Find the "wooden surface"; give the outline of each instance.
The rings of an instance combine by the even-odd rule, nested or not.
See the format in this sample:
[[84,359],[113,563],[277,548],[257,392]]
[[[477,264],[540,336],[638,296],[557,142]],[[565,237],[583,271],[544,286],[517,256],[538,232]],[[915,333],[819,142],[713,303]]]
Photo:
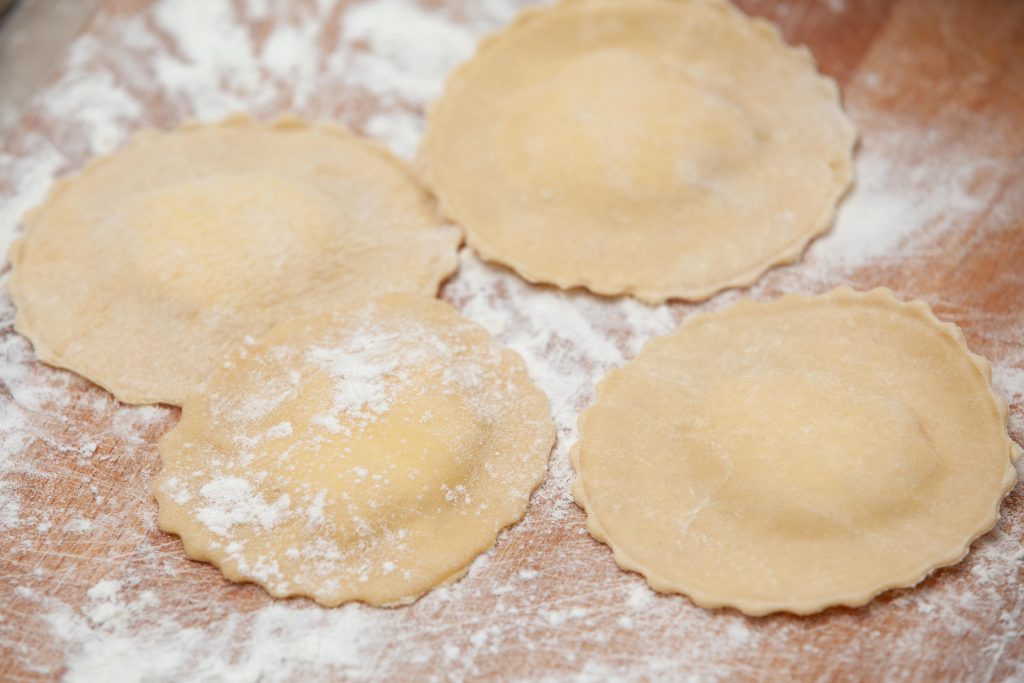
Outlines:
[[[1024,680],[1024,496],[1019,485],[1005,501],[998,530],[980,539],[964,563],[938,572],[914,589],[887,593],[862,610],[834,609],[814,617],[746,618],[734,612],[699,610],[682,597],[650,595],[640,577],[617,570],[607,549],[582,533],[583,515],[568,501],[566,450],[575,437],[571,416],[591,400],[591,382],[633,354],[646,336],[663,331],[697,307],[680,304],[658,310],[526,286],[502,269],[487,267],[465,254],[466,270],[447,285],[444,295],[473,317],[496,317],[506,324],[498,337],[525,352],[551,396],[561,429],[549,476],[522,524],[511,530],[463,581],[408,608],[323,610],[301,599],[276,605],[256,586],[228,584],[213,567],[184,560],[178,539],[155,531],[150,481],[159,464],[155,443],[177,418],[173,409],[121,407],[97,387],[33,362],[27,344],[12,331],[10,304],[0,304],[0,445],[5,463],[1,490],[9,501],[0,547],[0,680],[98,679],[90,664],[114,661],[122,674],[215,679],[230,672],[245,680],[370,678],[384,680],[652,680]],[[837,79],[862,138],[857,160],[862,187],[849,198],[837,231],[814,244],[801,263],[773,271],[751,290],[724,294],[705,305],[714,308],[747,295],[762,298],[792,290],[819,292],[840,284],[892,287],[901,298],[921,298],[964,329],[970,348],[993,361],[996,389],[1011,406],[1011,435],[1024,440],[1024,18],[1024,3],[1011,0],[846,0],[744,0],[743,10],[777,21],[790,41],[809,45],[824,71]],[[108,73],[132,101],[104,103],[106,115],[126,128],[169,127],[194,114],[147,70],[162,51],[176,52],[175,36],[154,30],[154,2],[110,0],[86,30],[103,48],[72,56],[9,138],[0,162],[0,198],[9,209],[40,191],[30,175],[72,171],[110,141],[91,127],[89,92],[82,107],[54,107],[85,73]],[[307,82],[270,77],[250,108],[263,117],[289,109],[363,128],[381,102],[365,89],[345,89],[323,65]],[[325,55],[337,49],[348,3],[320,3],[325,28],[313,38]],[[577,311],[590,336],[605,335],[610,349],[599,354],[576,340],[561,311]],[[232,2],[239,27],[257,40],[273,31],[273,18],[247,16],[242,2]],[[184,653],[190,665],[154,662],[161,648]],[[423,3],[429,11],[468,11],[473,2]],[[129,34],[149,30],[164,37],[144,50]],[[103,601],[102,581],[118,581],[118,598]],[[276,660],[252,648],[278,642]],[[288,3],[298,13],[314,4]],[[151,668],[126,655],[136,651]],[[540,351],[528,338],[546,339]],[[406,104],[411,116],[422,103]]]

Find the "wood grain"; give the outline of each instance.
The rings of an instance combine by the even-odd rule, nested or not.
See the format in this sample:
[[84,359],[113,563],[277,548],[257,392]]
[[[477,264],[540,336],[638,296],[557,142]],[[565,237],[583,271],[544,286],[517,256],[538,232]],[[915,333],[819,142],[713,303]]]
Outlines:
[[[808,619],[782,615],[752,620],[734,612],[700,610],[680,596],[647,596],[641,578],[617,569],[607,548],[583,534],[583,513],[565,504],[564,477],[553,476],[538,494],[525,522],[504,535],[492,555],[445,596],[366,616],[381,633],[360,648],[358,672],[383,680],[558,680],[651,679],[806,680],[1024,680],[1024,561],[1011,551],[1024,545],[1024,496],[1019,485],[1004,502],[999,529],[979,540],[966,561],[938,572],[914,589],[887,593],[862,610],[834,609]],[[1001,393],[1010,403],[1012,437],[1022,443],[1024,417],[1024,176],[1024,3],[1013,0],[846,0],[739,0],[743,10],[778,22],[790,42],[808,44],[825,72],[839,80],[848,109],[863,135],[858,160],[879,159],[922,201],[941,201],[946,177],[971,198],[934,213],[896,246],[865,262],[823,271],[829,237],[812,246],[802,262],[773,271],[751,290],[717,297],[709,307],[743,296],[765,297],[791,290],[818,292],[840,284],[889,287],[905,298],[920,298],[963,328],[972,350],[993,360]],[[101,390],[64,372],[21,361],[29,347],[11,330],[10,304],[3,303],[0,361],[20,370],[0,374],[0,418],[17,411],[32,426],[28,437],[0,433],[3,448],[20,463],[2,482],[20,495],[20,518],[46,521],[10,529],[0,539],[0,679],[14,681],[59,679],[76,653],[73,642],[55,633],[51,617],[56,604],[89,630],[89,589],[104,578],[123,577],[125,601],[151,594],[176,629],[199,628],[212,635],[237,627],[239,645],[215,656],[235,662],[245,658],[246,623],[272,602],[258,587],[228,583],[211,566],[185,561],[178,539],[157,532],[149,484],[158,466],[156,441],[176,421],[176,410],[123,408]],[[3,150],[10,165],[0,167],[0,197],[13,197],[22,187],[13,163],[40,153],[40,138],[61,152],[61,172],[79,167],[93,153],[71,112],[31,106]],[[113,46],[94,66],[111,71],[144,102],[143,124],[170,128],[188,114],[172,98],[138,85],[131,75],[153,56]],[[306,102],[300,113],[363,125],[378,103],[365,93],[324,89]],[[146,0],[109,0],[85,32],[106,41],[133,21],[152,22],[153,3]],[[319,665],[314,657],[291,669],[293,679],[337,679],[356,674],[352,667]],[[257,113],[264,116],[295,108],[288,82],[273,82]],[[346,3],[338,2],[319,40],[325,55],[335,49]],[[494,307],[513,312],[516,284],[500,285],[493,291]],[[551,471],[562,471],[571,433],[561,432]],[[319,623],[318,608],[305,601],[286,602]],[[455,280],[444,296],[463,306],[466,293]],[[258,43],[272,28],[254,20],[246,27]],[[630,329],[609,329],[609,337],[628,350]],[[573,409],[587,405],[590,390],[571,395]],[[700,306],[673,305],[676,321]],[[28,386],[48,388],[30,401],[21,395]],[[67,87],[56,73],[50,87]]]

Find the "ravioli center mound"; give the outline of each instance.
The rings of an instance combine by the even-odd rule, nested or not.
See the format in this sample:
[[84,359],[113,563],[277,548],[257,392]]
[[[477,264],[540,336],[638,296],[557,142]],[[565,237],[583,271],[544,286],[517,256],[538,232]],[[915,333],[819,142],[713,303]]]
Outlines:
[[520,184],[550,198],[567,194],[570,198],[604,202],[610,200],[623,207],[640,201],[680,202],[680,192],[708,193],[744,159],[750,160],[759,143],[751,121],[741,103],[690,73],[685,66],[654,54],[612,47],[583,53],[554,69],[534,87],[520,91],[510,104],[501,141],[507,173]]
[[[480,463],[465,455],[494,436],[488,413],[497,408],[473,402],[472,389],[444,366],[453,359],[443,340],[422,329],[410,330],[408,336],[396,334],[373,338],[350,337],[334,347],[319,346],[308,350],[279,347],[270,353],[270,364],[261,369],[268,390],[263,396],[272,409],[254,418],[248,401],[232,413],[229,420],[245,428],[233,438],[239,448],[258,443],[250,468],[276,470],[278,492],[309,506],[322,491],[326,494],[316,510],[331,527],[333,536],[343,543],[358,543],[361,538],[400,533],[407,523],[448,506],[454,491],[475,475]],[[274,377],[289,377],[290,371],[302,365],[305,370],[278,387]],[[473,505],[472,496],[463,495],[458,503]],[[297,519],[296,532],[308,521]]]
[[914,510],[935,478],[941,475],[942,465],[920,417],[897,397],[827,372],[799,373],[763,372],[723,382],[706,394],[697,411],[703,419],[702,436],[708,446],[697,476],[722,480],[717,497],[735,509],[770,521],[779,531],[797,534],[833,534],[837,527],[849,527],[901,515],[901,510]]
[[213,176],[172,185],[131,199],[118,215],[131,239],[137,240],[138,257],[132,262],[146,266],[139,276],[144,283],[155,278],[171,295],[202,307],[226,298],[252,300],[267,295],[268,284],[277,286],[280,280],[314,262],[328,244],[336,221],[321,195],[301,183],[276,174],[256,172]]

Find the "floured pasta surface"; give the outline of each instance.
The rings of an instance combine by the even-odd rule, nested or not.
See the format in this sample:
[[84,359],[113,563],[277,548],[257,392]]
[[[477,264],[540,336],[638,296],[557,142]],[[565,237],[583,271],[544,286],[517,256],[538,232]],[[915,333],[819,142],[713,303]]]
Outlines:
[[851,182],[855,130],[841,109],[836,84],[818,73],[809,51],[786,45],[775,28],[717,0],[568,0],[552,8],[526,11],[513,26],[484,42],[476,56],[453,75],[442,98],[433,106],[419,161],[423,177],[441,199],[443,209],[466,229],[469,243],[485,257],[510,266],[527,279],[565,287],[584,286],[602,295],[628,293],[653,303],[672,298],[703,299],[726,287],[750,284],[770,266],[797,258],[809,240],[829,227],[836,204]]
[[408,603],[430,589],[461,577],[474,557],[492,546],[500,530],[522,518],[531,492],[542,480],[555,435],[547,399],[530,379],[519,355],[496,347],[485,330],[463,319],[447,304],[423,297],[392,295],[349,313],[328,313],[279,326],[259,338],[243,342],[184,405],[181,422],[159,443],[163,466],[155,485],[161,529],[180,535],[190,558],[213,562],[232,580],[257,582],[276,597],[303,595],[329,606],[355,600],[381,605]]
[[455,270],[459,230],[440,223],[435,203],[404,166],[382,148],[343,129],[286,119],[267,126],[238,116],[216,125],[191,125],[172,133],[141,132],[116,154],[96,160],[76,176],[58,182],[45,203],[25,218],[25,234],[12,248],[9,290],[17,308],[17,329],[30,339],[42,361],[73,370],[108,389],[123,401],[180,403],[232,341],[291,316],[331,309],[392,292],[434,294],[442,280]]
[[587,512],[589,531],[612,548],[620,566],[642,573],[656,591],[684,593],[704,607],[732,606],[754,616],[777,611],[812,613],[834,605],[860,606],[885,589],[914,585],[933,569],[960,561],[973,540],[996,524],[1000,502],[1015,481],[1019,450],[1006,433],[1007,406],[991,392],[989,363],[969,352],[958,328],[938,321],[924,302],[899,303],[887,289],[862,294],[843,287],[813,299],[793,294],[769,303],[743,302],[725,311],[688,318],[674,334],[650,342],[634,360],[599,384],[596,401],[580,418],[580,438],[570,456],[577,475],[573,494]]

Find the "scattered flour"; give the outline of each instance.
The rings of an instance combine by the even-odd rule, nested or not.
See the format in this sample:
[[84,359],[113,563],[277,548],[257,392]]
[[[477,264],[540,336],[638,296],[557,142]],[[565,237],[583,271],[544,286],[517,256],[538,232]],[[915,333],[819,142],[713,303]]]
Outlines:
[[213,532],[221,536],[229,535],[232,526],[240,524],[257,524],[265,530],[272,529],[289,507],[290,501],[286,493],[271,503],[266,502],[253,488],[249,481],[235,477],[221,477],[213,480],[202,486],[199,492],[205,504],[197,510],[197,518]]
[[403,365],[403,357],[394,355],[394,349],[378,341],[376,345],[357,344],[349,347],[331,348],[315,348],[307,353],[307,361],[327,370],[335,380],[335,390],[330,413],[314,418],[335,432],[340,431],[337,414],[346,414],[368,420],[385,413],[390,408],[393,386],[391,375]]
[[[376,631],[356,605],[332,611],[298,609],[286,603],[268,605],[251,616],[235,613],[224,619],[216,630],[200,629],[156,618],[166,607],[153,592],[133,590],[131,596],[126,595],[120,582],[103,580],[88,590],[84,614],[53,598],[36,597],[46,611],[45,618],[52,633],[70,646],[64,681],[90,683],[97,681],[147,681],[179,679],[221,681],[289,681],[328,667],[336,671],[346,671],[359,662],[364,643],[378,637]],[[239,660],[226,663],[222,653],[241,647]],[[44,668],[39,673],[53,672]]]
[[379,0],[355,5],[348,13],[342,27],[342,40],[349,44],[366,46],[366,50],[341,51],[334,54],[329,62],[339,63],[339,69],[350,73],[349,84],[369,90],[386,107],[402,102],[419,105],[439,97],[444,84],[444,74],[471,55],[475,47],[476,37],[473,32],[453,22],[436,11],[431,12],[403,0]]
[[[855,612],[840,610],[810,622],[784,617],[756,620],[696,608],[683,599],[656,595],[635,575],[617,571],[606,549],[584,534],[582,515],[570,500],[567,450],[576,437],[576,415],[592,400],[594,382],[635,355],[646,339],[668,332],[692,307],[681,305],[655,307],[532,286],[463,250],[460,273],[445,287],[444,297],[524,356],[531,373],[551,399],[559,436],[546,481],[522,524],[507,531],[496,549],[477,560],[466,578],[401,610],[374,610],[358,604],[327,611],[304,601],[273,602],[258,589],[228,585],[214,568],[185,560],[179,543],[157,532],[150,488],[156,465],[155,441],[174,421],[174,411],[161,407],[125,408],[72,374],[39,366],[23,338],[9,332],[14,316],[6,296],[0,301],[0,444],[0,586],[12,586],[8,605],[20,618],[0,620],[0,651],[25,672],[72,681],[173,679],[279,681],[321,677],[375,680],[414,675],[424,680],[496,678],[504,662],[523,662],[523,680],[725,680],[746,672],[753,653],[767,649],[806,661],[827,661],[835,673],[871,654],[879,670],[895,671],[902,661],[952,632],[977,656],[977,680],[1024,679],[1019,642],[1024,603],[1017,590],[1024,523],[1012,518],[978,542],[964,566]],[[76,39],[55,82],[39,96],[27,113],[39,125],[23,126],[0,153],[0,248],[16,237],[20,215],[41,201],[53,180],[147,126],[170,128],[186,118],[215,119],[241,109],[266,117],[288,110],[348,123],[410,159],[423,130],[423,108],[442,89],[448,70],[471,53],[478,38],[508,21],[527,0],[379,1],[161,0],[139,13],[100,13],[91,35]],[[858,158],[859,179],[831,234],[815,242],[801,265],[771,273],[748,293],[756,298],[786,288],[816,291],[845,281],[864,266],[896,261],[906,252],[928,249],[964,216],[986,203],[998,188],[986,180],[991,163],[934,136],[953,135],[937,124],[930,133],[876,117],[853,101],[849,106],[867,134]],[[200,492],[212,527],[226,530],[243,519],[273,526],[281,500],[263,501],[238,481],[220,480]],[[999,321],[993,382],[1001,395],[1012,402],[1011,430],[1021,438],[1024,388],[1024,335],[1019,320]],[[369,369],[359,395],[339,398],[372,409],[383,401]],[[929,653],[934,664],[960,667],[963,647]],[[72,543],[89,544],[91,555],[62,557],[56,550]],[[322,501],[313,500],[302,510],[312,525],[323,519]],[[867,72],[863,89],[890,87],[876,72]],[[727,292],[705,306],[718,309],[741,296]],[[828,0],[830,10],[843,12],[846,2]],[[67,516],[85,508],[89,518]],[[547,669],[525,668],[541,660]]]
[[[905,130],[883,130],[862,144],[858,157],[856,185],[839,209],[833,231],[814,248],[832,265],[851,267],[861,266],[898,254],[905,241],[919,237],[923,229],[933,239],[958,223],[964,215],[971,215],[984,208],[1000,189],[994,182],[973,191],[965,190],[979,186],[978,180],[997,162],[946,148],[941,151],[945,158],[931,158],[927,164],[907,170],[906,159],[937,146],[925,136],[920,140],[907,139]],[[900,149],[900,157],[894,158],[893,149]],[[941,174],[936,173],[937,168],[949,169]]]

